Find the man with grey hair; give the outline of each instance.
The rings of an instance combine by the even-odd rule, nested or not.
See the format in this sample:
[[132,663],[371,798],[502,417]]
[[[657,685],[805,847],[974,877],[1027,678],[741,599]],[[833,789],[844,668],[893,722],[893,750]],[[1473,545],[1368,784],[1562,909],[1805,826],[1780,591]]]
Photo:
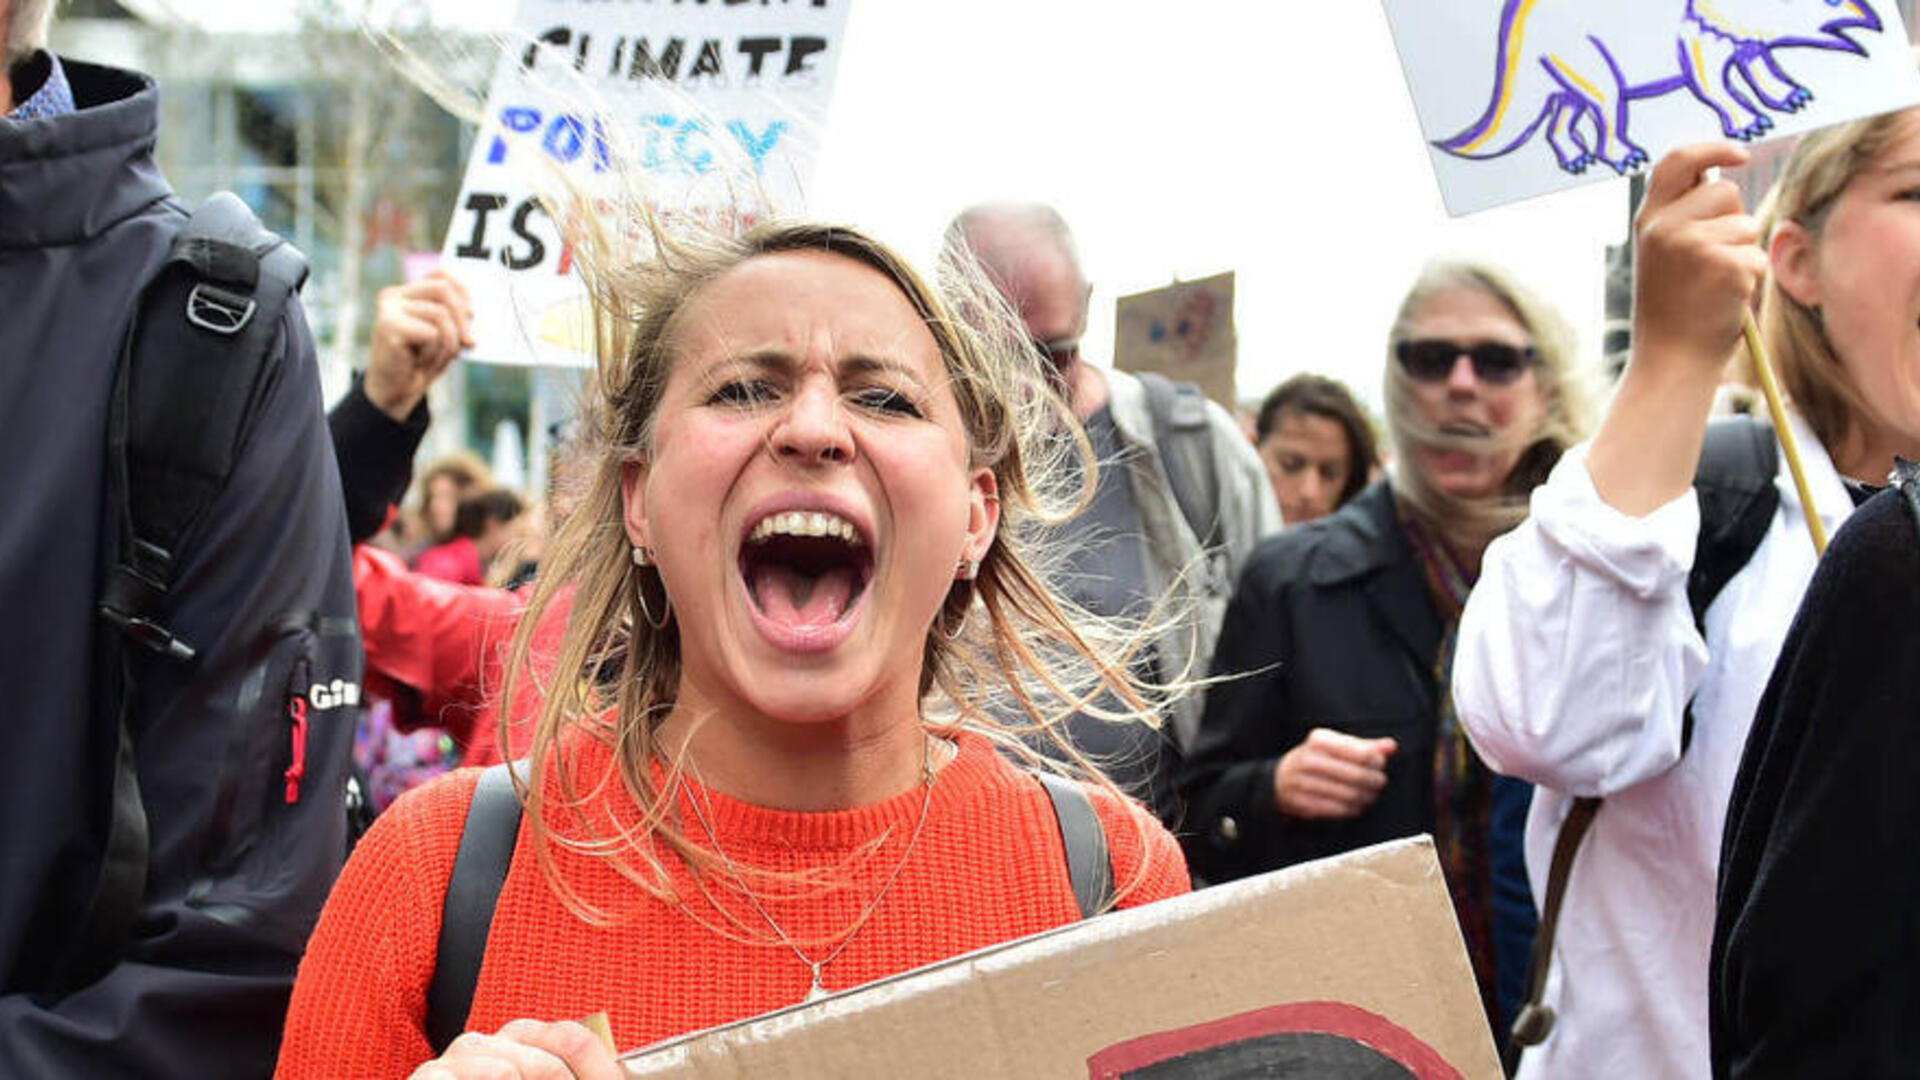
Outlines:
[[[1162,682],[1207,676],[1214,642],[1234,579],[1259,538],[1279,530],[1281,518],[1265,468],[1232,416],[1193,387],[1095,366],[1081,352],[1092,293],[1066,221],[1050,205],[996,202],[964,210],[948,228],[947,244],[969,250],[1025,324],[1035,347],[1052,365],[1060,387],[1100,462],[1093,499],[1058,539],[1070,554],[1065,587],[1080,606],[1103,616],[1174,616],[1153,641],[1145,676]],[[1168,717],[1171,738],[1150,739],[1087,716],[1077,716],[1068,728],[1074,741],[1177,831],[1181,815],[1172,784],[1182,751],[1198,728],[1199,694],[1178,698]]]
[[[312,340],[294,292],[305,265],[229,201],[189,215],[151,160],[158,127],[158,91],[146,76],[55,56],[44,48],[51,0],[0,0],[0,410],[0,456],[11,468],[0,488],[0,719],[7,735],[0,778],[0,1077],[264,1077],[271,1073],[295,966],[346,849],[345,773],[357,709],[360,660],[344,506],[320,402]],[[225,455],[208,473],[178,468]],[[123,356],[134,377],[117,391]]]

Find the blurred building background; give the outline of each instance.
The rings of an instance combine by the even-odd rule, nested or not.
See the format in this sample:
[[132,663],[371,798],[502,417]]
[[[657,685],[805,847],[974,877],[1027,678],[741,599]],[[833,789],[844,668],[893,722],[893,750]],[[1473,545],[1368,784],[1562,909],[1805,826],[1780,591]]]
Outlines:
[[[442,243],[475,129],[405,76],[396,60],[412,50],[441,68],[447,86],[483,89],[495,54],[491,38],[472,30],[436,25],[425,5],[386,5],[381,11],[391,36],[366,31],[370,0],[260,0],[283,13],[265,21],[185,16],[161,0],[67,0],[58,6],[51,44],[64,54],[148,72],[161,87],[162,124],[156,156],[181,196],[191,204],[223,188],[238,193],[272,229],[301,247],[313,267],[303,298],[320,348],[323,387],[329,402],[345,390],[353,367],[364,366],[377,292],[432,263]],[[422,457],[466,446],[492,459],[497,445],[519,458],[493,462],[503,479],[544,476],[546,438],[536,436],[566,411],[570,373],[536,373],[520,368],[459,363],[435,390],[435,421]]]

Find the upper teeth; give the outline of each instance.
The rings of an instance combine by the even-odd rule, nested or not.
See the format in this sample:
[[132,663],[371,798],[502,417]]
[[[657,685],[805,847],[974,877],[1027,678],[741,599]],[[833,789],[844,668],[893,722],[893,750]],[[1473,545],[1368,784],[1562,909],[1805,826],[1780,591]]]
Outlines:
[[754,527],[748,538],[750,542],[758,542],[775,535],[806,536],[816,537],[831,536],[839,538],[855,546],[861,545],[860,535],[851,523],[833,513],[813,512],[786,512],[770,515]]

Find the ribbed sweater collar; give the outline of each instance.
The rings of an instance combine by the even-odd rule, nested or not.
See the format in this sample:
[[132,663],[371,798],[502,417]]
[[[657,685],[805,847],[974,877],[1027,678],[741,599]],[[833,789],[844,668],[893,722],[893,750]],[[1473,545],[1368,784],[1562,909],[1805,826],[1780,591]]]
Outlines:
[[819,852],[848,852],[873,842],[886,831],[912,830],[926,804],[929,822],[942,821],[974,797],[991,772],[993,748],[983,736],[963,732],[956,737],[960,753],[936,772],[930,801],[920,784],[878,803],[852,809],[818,812],[803,812],[774,809],[736,799],[703,786],[690,776],[684,779],[683,798],[703,799],[701,808],[725,844],[768,845]]
[[[845,810],[802,812],[760,806],[707,788],[689,773],[681,777],[679,812],[685,825],[697,835],[701,829],[686,800],[701,799],[700,808],[729,849],[769,845],[785,850],[846,854],[871,843],[889,831],[911,830],[919,819],[924,801],[930,827],[966,810],[988,784],[1005,770],[997,767],[995,746],[984,736],[970,731],[953,734],[959,753],[936,772],[930,802],[920,784],[877,803]],[[605,808],[621,824],[631,825],[633,811],[627,807],[619,778],[606,773],[615,767],[610,748],[596,739],[584,738],[573,745],[576,791],[600,791],[602,798],[615,800]],[[656,760],[652,767],[655,783],[665,782],[666,765]],[[559,797],[554,778],[549,779],[549,797]]]

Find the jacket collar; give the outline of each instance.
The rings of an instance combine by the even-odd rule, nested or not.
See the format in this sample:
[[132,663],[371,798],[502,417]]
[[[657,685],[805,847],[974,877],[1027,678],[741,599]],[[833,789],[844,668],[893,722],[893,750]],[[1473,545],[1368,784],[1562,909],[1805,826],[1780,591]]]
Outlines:
[[0,119],[0,249],[60,246],[84,241],[172,194],[151,157],[158,125],[157,90],[149,78],[135,73],[72,61],[63,61],[78,111],[66,115],[23,120]]
[[1414,554],[1401,528],[1389,481],[1383,479],[1366,488],[1338,513],[1303,527],[1323,531],[1318,557],[1308,570],[1308,581],[1319,586],[1339,585],[1370,575],[1386,567],[1412,561]]
[[1381,625],[1405,648],[1420,673],[1429,670],[1439,647],[1442,626],[1416,555],[1400,524],[1389,480],[1381,480],[1370,486],[1339,512],[1303,527],[1322,531],[1316,557],[1308,565],[1306,579],[1318,588],[1358,584]]

